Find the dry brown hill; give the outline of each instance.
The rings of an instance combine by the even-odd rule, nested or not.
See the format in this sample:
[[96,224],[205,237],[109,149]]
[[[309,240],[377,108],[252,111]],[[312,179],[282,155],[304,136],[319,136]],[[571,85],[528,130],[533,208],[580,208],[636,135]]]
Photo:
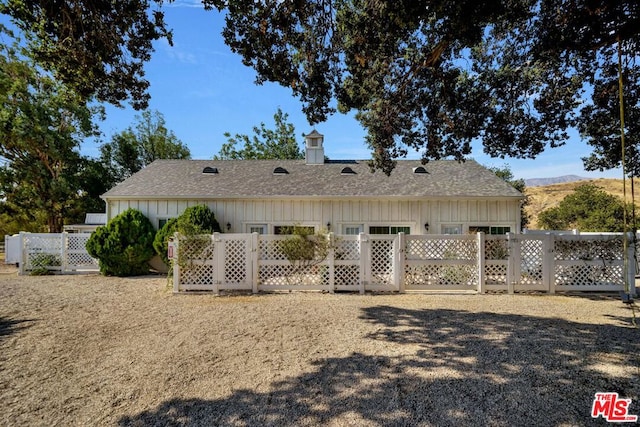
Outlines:
[[[530,219],[528,228],[535,229],[539,228],[537,224],[538,214],[542,211],[551,207],[557,206],[564,197],[572,193],[577,186],[587,184],[591,184],[599,186],[609,193],[622,198],[623,196],[623,181],[620,179],[611,179],[599,178],[601,179],[586,180],[535,187],[527,187],[525,192],[529,199],[529,204],[526,210]],[[640,199],[640,189],[638,180],[636,178],[634,182],[636,194],[636,198]],[[627,200],[631,201],[631,183],[627,180]],[[638,199],[635,204],[639,207]]]

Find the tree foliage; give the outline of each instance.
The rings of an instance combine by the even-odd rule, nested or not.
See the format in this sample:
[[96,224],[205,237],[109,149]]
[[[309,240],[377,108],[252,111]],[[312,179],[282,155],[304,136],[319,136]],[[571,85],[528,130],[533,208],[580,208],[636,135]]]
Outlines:
[[134,209],[129,209],[110,220],[105,226],[99,227],[90,237],[86,244],[86,249],[91,256],[98,259],[101,274],[112,276],[130,276],[146,274],[149,270],[148,262],[153,255],[153,241],[155,232],[148,218],[139,211]]
[[206,205],[198,205],[187,208],[179,217],[169,219],[157,232],[154,239],[153,246],[155,251],[168,266],[169,262],[167,255],[168,243],[168,239],[173,236],[176,231],[184,235],[209,234],[222,231],[214,214]]
[[[149,97],[147,90],[149,83],[144,77],[144,63],[150,59],[154,41],[166,37],[171,45],[172,37],[164,21],[164,14],[160,8],[162,1],[136,0],[103,1],[85,0],[73,1],[37,0],[2,0],[0,4],[0,13],[10,16],[19,29],[28,37],[29,47],[38,63],[53,74],[55,79],[65,83],[85,100],[95,97],[100,101],[117,104],[130,98],[135,109],[146,108]],[[157,6],[150,11],[153,2]]]
[[[585,232],[621,232],[625,230],[624,223],[624,203],[621,199],[606,192],[598,186],[590,184],[577,186],[574,192],[563,199],[558,206],[542,211],[538,218],[538,224],[542,229],[557,230],[577,229]],[[628,207],[628,213],[632,208]]]
[[[304,159],[304,153],[300,148],[296,141],[294,125],[287,122],[288,114],[284,113],[279,107],[277,111],[274,115],[275,129],[268,129],[264,123],[253,127],[254,134],[251,138],[250,135],[236,134],[233,138],[229,132],[224,134],[228,141],[227,143],[223,144],[218,155],[214,156],[214,159],[225,160],[256,159]],[[235,148],[241,144],[242,148]]]
[[521,227],[526,228],[529,223],[529,217],[526,211],[526,207],[529,205],[530,201],[528,197],[525,193],[526,189],[526,184],[524,179],[515,179],[510,167],[507,164],[502,167],[488,167],[488,169],[495,173],[498,177],[502,179],[524,195],[524,198],[521,204],[520,210],[521,220]]
[[[5,45],[0,53],[0,157],[6,161],[5,166],[0,168],[0,191],[1,209],[7,214],[25,216],[33,221],[45,217],[48,230],[52,232],[61,232],[65,218],[74,217],[82,205],[100,204],[96,199],[100,193],[106,190],[97,179],[90,179],[89,171],[99,166],[78,154],[79,141],[97,134],[92,121],[96,113],[74,91],[59,83],[33,64],[17,44]],[[4,38],[11,37],[5,33]]]
[[163,115],[158,111],[144,110],[141,115],[136,116],[136,124],[112,136],[111,142],[101,146],[101,161],[110,167],[116,182],[122,181],[147,165],[158,159],[190,159],[190,149],[180,141],[174,133],[166,127],[166,122]]

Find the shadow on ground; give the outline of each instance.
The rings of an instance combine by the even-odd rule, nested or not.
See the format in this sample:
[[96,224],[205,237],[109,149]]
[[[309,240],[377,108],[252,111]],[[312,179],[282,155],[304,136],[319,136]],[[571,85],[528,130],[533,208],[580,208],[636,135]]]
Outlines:
[[32,319],[21,319],[21,320],[5,318],[6,317],[0,317],[0,340],[17,332],[28,327],[30,322],[35,321]]
[[158,425],[171,426],[240,425],[244,426],[281,425],[381,425],[390,426],[421,425],[428,426],[607,425],[603,418],[591,419],[590,412],[595,391],[611,391],[632,399],[630,414],[640,414],[639,398],[638,361],[640,331],[622,323],[618,326],[575,323],[567,320],[508,314],[480,313],[439,309],[412,310],[388,306],[364,308],[361,319],[372,324],[376,331],[365,338],[387,342],[389,351],[385,356],[355,353],[347,357],[325,359],[315,364],[314,369],[306,374],[271,384],[270,393],[239,389],[227,398],[211,400],[169,400],[155,408],[120,420],[120,426]]

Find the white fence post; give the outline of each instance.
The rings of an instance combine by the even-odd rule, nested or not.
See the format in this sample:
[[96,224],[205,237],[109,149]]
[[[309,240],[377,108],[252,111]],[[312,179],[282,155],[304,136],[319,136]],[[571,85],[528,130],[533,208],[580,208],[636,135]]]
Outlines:
[[629,295],[633,296],[636,294],[635,285],[636,264],[635,259],[635,248],[633,234],[631,233],[626,233],[622,238],[628,239],[629,243],[627,247],[627,266],[628,264],[627,272],[627,276],[626,280],[629,285],[628,289]]
[[252,293],[258,293],[259,269],[259,265],[260,235],[255,231],[252,235],[250,251],[251,261],[251,274],[250,274],[252,286]]
[[215,260],[213,292],[217,294],[219,293],[219,288],[220,284],[224,281],[225,275],[225,264],[226,252],[225,243],[221,240],[220,233],[216,232],[211,237],[214,248]]
[[484,232],[477,232],[477,251],[478,285],[477,292],[481,294],[485,293],[485,236]]
[[172,257],[171,261],[173,266],[173,292],[178,293],[180,289],[180,267],[179,263],[180,255],[180,247],[179,243],[178,232],[174,233],[173,241],[169,241],[169,247],[173,247],[172,253]]
[[69,266],[68,259],[68,247],[67,249],[68,243],[68,233],[66,232],[62,232],[61,235],[61,271],[62,273],[66,272],[69,269],[68,264]]
[[370,264],[371,260],[370,253],[370,243],[367,235],[363,233],[359,233],[360,258],[359,261],[359,275],[360,279],[359,290],[360,294],[364,294],[367,284],[370,280],[370,267],[368,268]]
[[548,233],[543,241],[543,281],[543,286],[548,290],[550,294],[555,294],[556,289],[555,274],[555,236]]
[[393,269],[393,283],[400,293],[405,293],[405,287],[404,278],[406,254],[405,247],[406,249],[406,236],[404,232],[400,232],[397,239],[393,242],[395,243],[393,250],[394,254],[393,258],[394,262]]
[[20,245],[21,259],[19,265],[19,274],[22,275],[24,274],[26,270],[26,266],[25,266],[28,260],[26,245],[26,239],[25,237],[27,233],[25,232],[21,232],[19,233],[20,237]]
[[517,280],[519,280],[520,275],[521,257],[521,248],[515,233],[507,232],[508,242],[508,246],[509,260],[507,270],[507,286],[508,294],[514,294],[514,286]]
[[334,293],[335,287],[335,237],[333,232],[330,232],[327,237],[329,244],[329,249],[327,255],[328,270],[329,290],[330,293]]

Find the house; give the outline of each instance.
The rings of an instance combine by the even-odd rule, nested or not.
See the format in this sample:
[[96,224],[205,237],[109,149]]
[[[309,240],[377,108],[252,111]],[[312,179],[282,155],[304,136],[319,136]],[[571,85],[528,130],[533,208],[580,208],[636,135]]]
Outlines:
[[155,161],[101,196],[106,202],[107,220],[130,208],[140,209],[157,228],[190,206],[201,204],[207,205],[215,214],[224,232],[278,234],[287,226],[298,225],[333,231],[338,234],[357,234],[361,232],[373,234],[459,234],[480,231],[491,234],[521,231],[520,207],[523,195],[491,172],[474,161],[458,162],[449,160],[435,161],[422,165],[419,160],[400,160],[389,177],[380,171],[372,173],[366,161],[346,160],[325,160],[322,135],[313,130],[305,139],[306,160],[161,160]]
[[91,233],[96,230],[100,226],[106,225],[107,219],[105,213],[86,213],[85,220],[83,224],[76,224],[64,225],[63,228],[65,232],[76,233]]

